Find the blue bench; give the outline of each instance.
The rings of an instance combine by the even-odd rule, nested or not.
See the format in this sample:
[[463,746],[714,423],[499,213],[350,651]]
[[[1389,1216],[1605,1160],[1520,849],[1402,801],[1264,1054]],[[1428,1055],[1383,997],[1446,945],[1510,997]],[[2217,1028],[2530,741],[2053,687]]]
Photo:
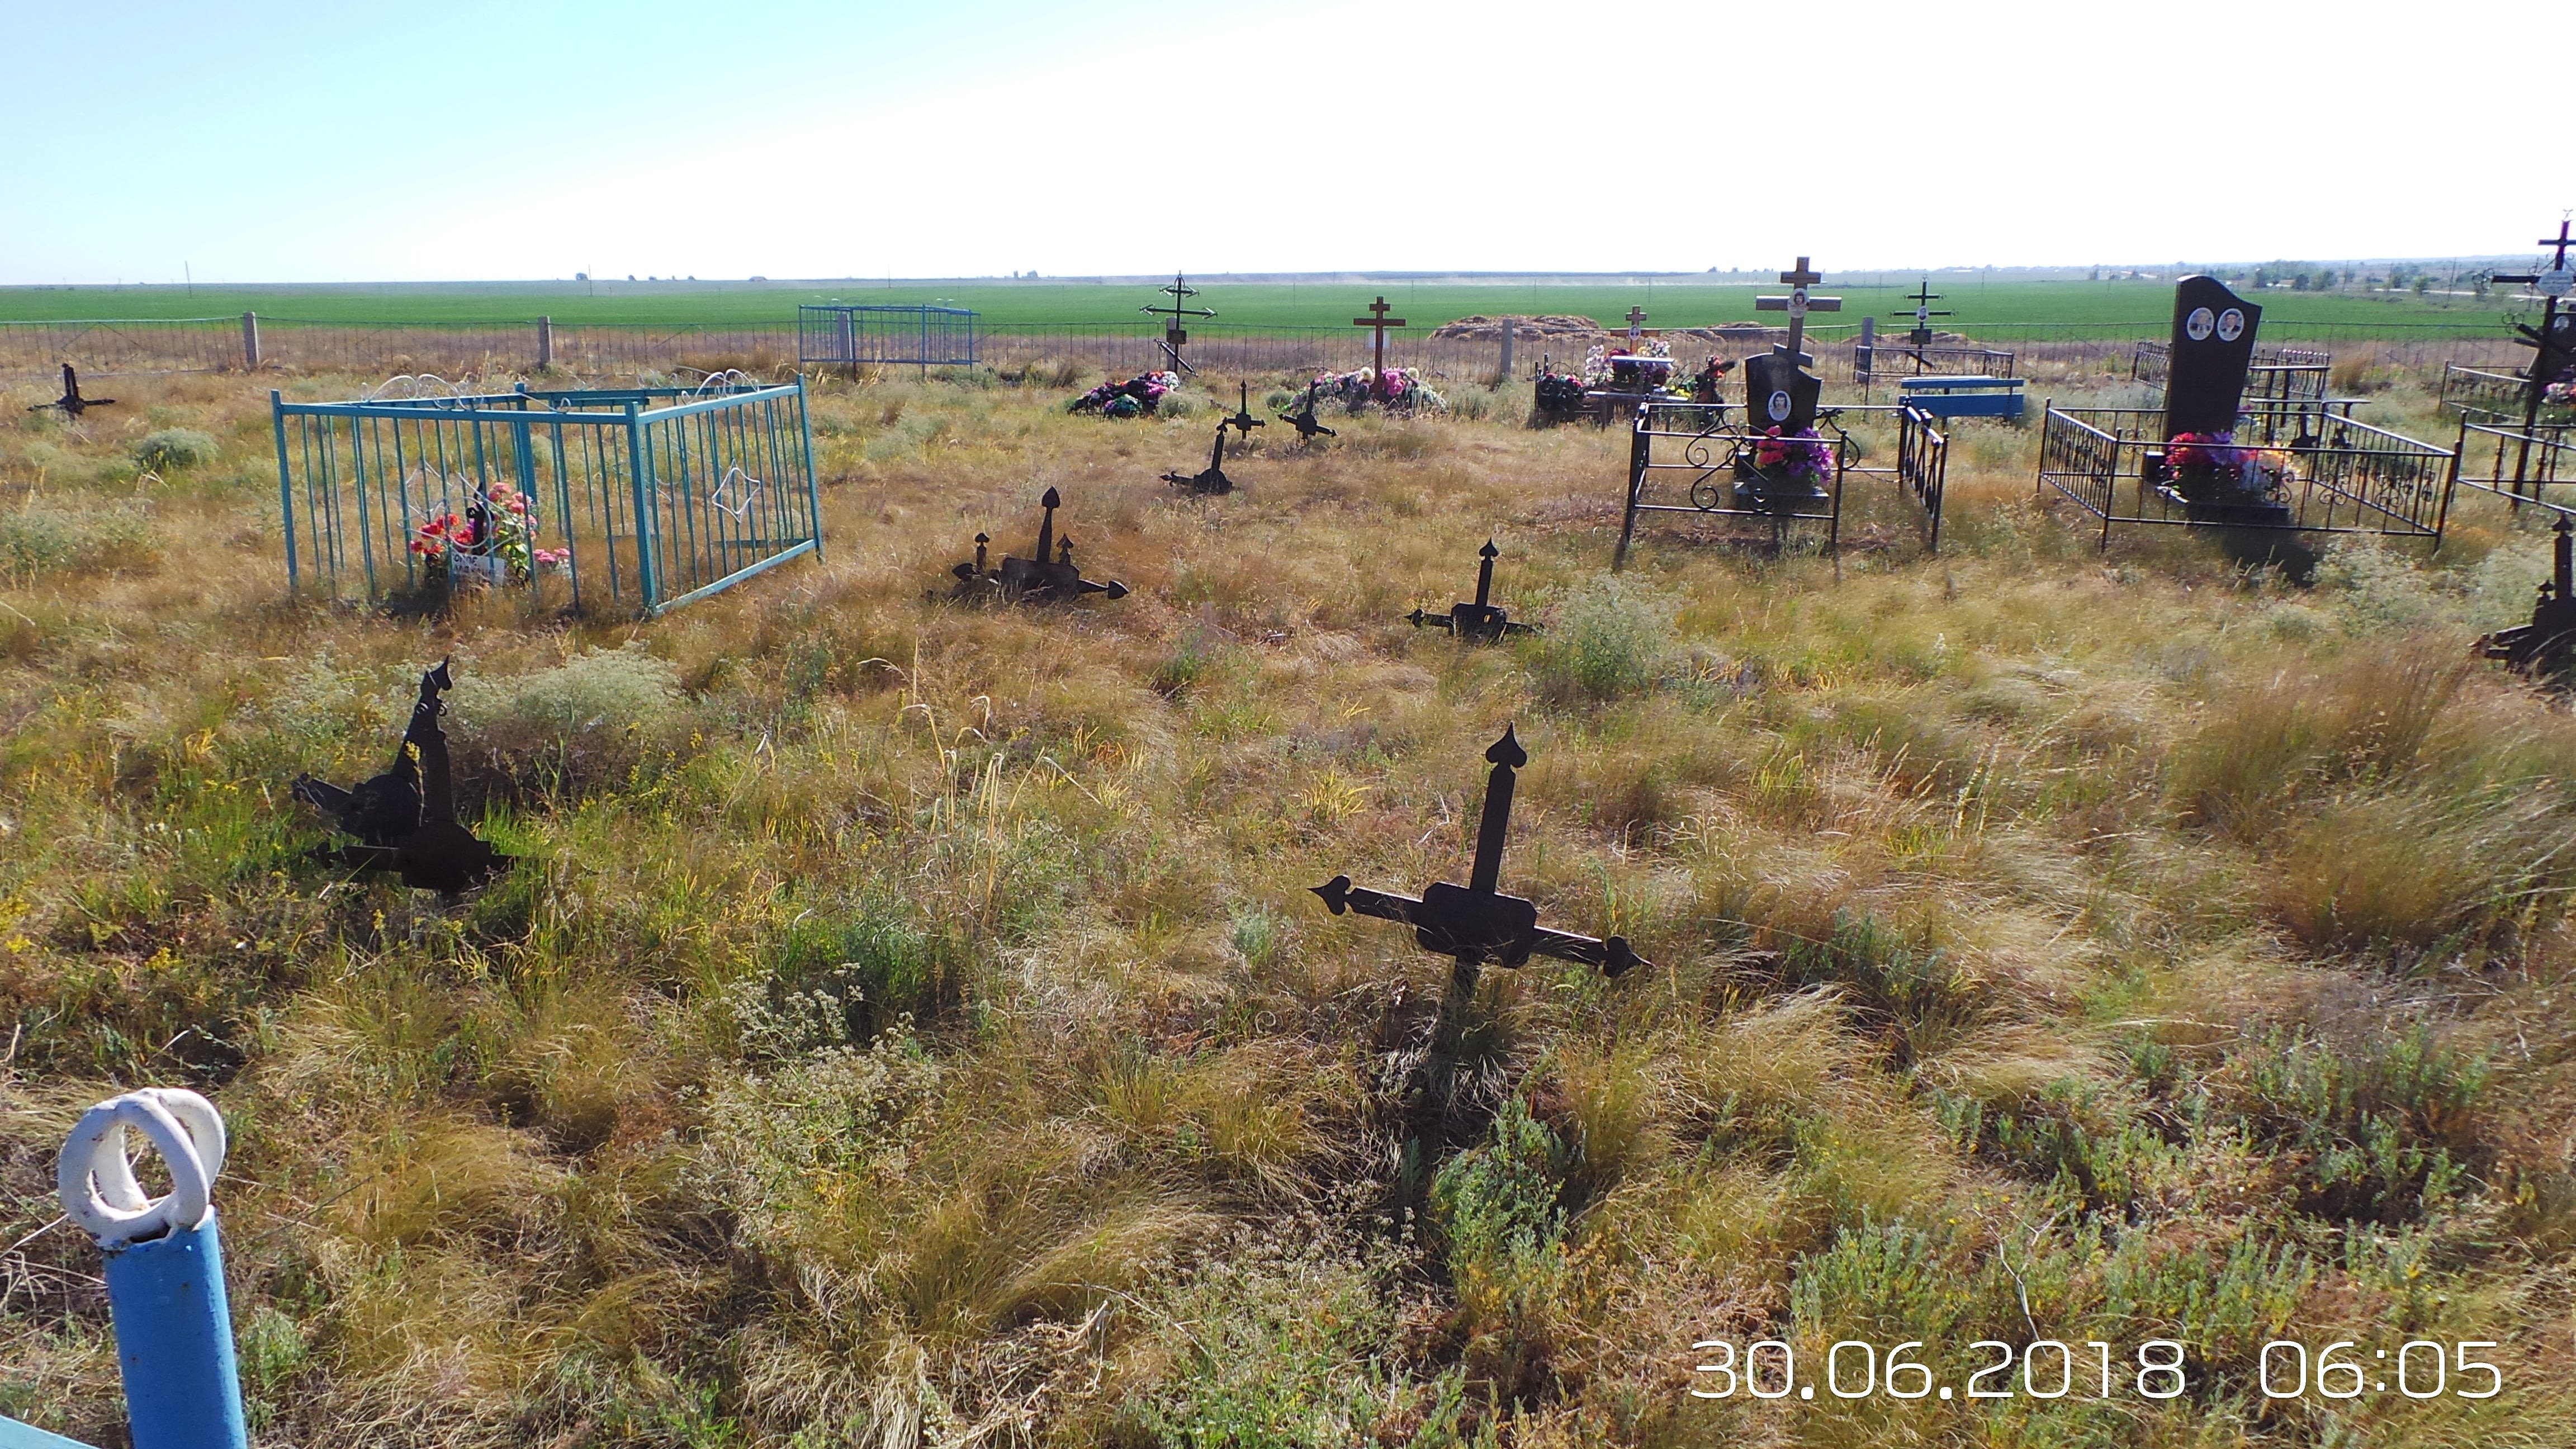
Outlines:
[[1975,375],[1907,377],[1900,380],[1900,402],[1945,419],[1960,417],[2019,417],[2024,413],[2023,379]]

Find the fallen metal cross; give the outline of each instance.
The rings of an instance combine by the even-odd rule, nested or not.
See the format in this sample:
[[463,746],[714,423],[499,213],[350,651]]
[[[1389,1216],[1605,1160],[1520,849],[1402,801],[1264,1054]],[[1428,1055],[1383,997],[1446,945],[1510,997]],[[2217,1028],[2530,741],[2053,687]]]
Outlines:
[[1248,383],[1239,383],[1239,405],[1236,414],[1219,418],[1209,467],[1197,475],[1187,475],[1167,471],[1163,476],[1163,481],[1188,487],[1195,493],[1204,495],[1230,493],[1235,486],[1223,471],[1226,429],[1231,426],[1248,439],[1251,428],[1266,426],[1265,421],[1251,416],[1248,411]]
[[1810,311],[1839,312],[1842,304],[1841,297],[1810,296],[1809,287],[1823,280],[1822,275],[1811,271],[1808,257],[1800,256],[1794,270],[1780,274],[1780,281],[1793,287],[1788,296],[1760,296],[1755,299],[1756,311],[1786,311],[1789,316],[1789,337],[1786,344],[1774,344],[1774,354],[1787,356],[1800,366],[1812,366],[1812,359],[1804,351],[1805,318]]
[[1385,371],[1384,353],[1387,329],[1407,326],[1405,319],[1386,317],[1390,307],[1382,294],[1367,308],[1373,315],[1369,317],[1353,318],[1353,326],[1374,328],[1373,373],[1382,377]]
[[1471,982],[1477,966],[1489,960],[1515,969],[1534,954],[1596,966],[1613,979],[1646,962],[1636,955],[1623,935],[1600,939],[1539,927],[1533,902],[1498,892],[1498,879],[1518,770],[1529,759],[1509,728],[1484,754],[1491,765],[1469,885],[1433,882],[1418,899],[1354,886],[1346,874],[1312,889],[1335,916],[1349,912],[1412,925],[1423,950],[1455,958],[1459,979]]
[[1159,345],[1174,373],[1193,373],[1197,371],[1183,357],[1181,348],[1189,339],[1181,321],[1186,315],[1213,319],[1218,314],[1212,309],[1185,305],[1188,298],[1198,295],[1198,290],[1188,287],[1183,276],[1177,273],[1172,285],[1158,289],[1174,299],[1168,306],[1147,306],[1139,310],[1145,313],[1166,317],[1164,340]]
[[979,533],[976,537],[977,552],[973,563],[961,563],[950,571],[959,579],[958,594],[969,597],[997,592],[1003,601],[1064,602],[1089,593],[1100,593],[1115,601],[1130,591],[1119,581],[1100,582],[1084,578],[1073,561],[1070,536],[1056,536],[1054,514],[1063,502],[1057,490],[1050,486],[1041,497],[1042,519],[1032,559],[1006,555],[997,570],[985,570],[990,535]]
[[76,419],[89,407],[113,405],[117,400],[110,398],[83,398],[74,365],[67,362],[62,364],[63,394],[57,400],[27,408],[29,412],[57,409]]
[[319,850],[316,854],[354,869],[391,871],[411,887],[437,890],[451,898],[508,867],[510,860],[458,823],[454,805],[450,756],[438,717],[443,711],[442,694],[453,686],[448,660],[423,674],[413,713],[389,770],[346,791],[303,773],[290,782],[293,796],[330,814],[343,833],[357,837],[357,844]]
[[1281,418],[1296,428],[1303,443],[1319,435],[1329,437],[1337,436],[1334,430],[1317,421],[1315,412],[1319,382],[1310,381],[1299,411],[1280,414]]
[[1479,551],[1480,564],[1475,602],[1454,604],[1447,614],[1431,614],[1418,607],[1407,617],[1413,625],[1443,628],[1459,638],[1493,643],[1507,636],[1539,632],[1535,626],[1510,620],[1506,611],[1490,604],[1494,565],[1499,551],[1490,538]]

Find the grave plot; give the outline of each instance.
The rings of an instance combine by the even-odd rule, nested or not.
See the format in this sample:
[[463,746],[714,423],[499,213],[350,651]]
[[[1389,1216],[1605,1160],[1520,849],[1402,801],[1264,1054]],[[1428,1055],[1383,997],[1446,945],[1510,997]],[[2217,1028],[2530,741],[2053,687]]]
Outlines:
[[931,367],[974,366],[979,362],[978,313],[971,310],[927,305],[854,305],[834,304],[800,304],[797,322],[800,366],[845,366],[853,379],[861,366],[913,366],[925,377]]
[[2212,278],[2194,275],[2177,284],[2172,338],[2162,355],[2163,408],[2046,408],[2038,486],[2052,489],[2100,521],[2104,549],[2115,525],[2201,526],[2287,532],[2361,533],[2440,540],[2451,497],[2452,451],[2355,420],[2351,405],[2323,397],[2324,364],[2303,359],[2267,365],[2256,363],[2260,310]]
[[2576,311],[2565,300],[2576,287],[2576,272],[2567,255],[2576,242],[2564,220],[2557,235],[2540,242],[2552,250],[2548,265],[2523,274],[2496,274],[2492,281],[2528,288],[2517,300],[2541,304],[2538,319],[2514,324],[2516,344],[2533,350],[2527,368],[2511,374],[2446,368],[2443,401],[2461,417],[2455,452],[2455,481],[2461,485],[2550,509],[2563,517],[2576,516],[2576,500],[2551,499],[2550,487],[2576,485]]
[[467,585],[513,590],[529,605],[661,614],[801,556],[820,553],[822,544],[804,385],[750,386],[734,375],[711,378],[699,388],[536,390],[483,395],[380,397],[333,403],[292,403],[271,392],[289,589],[340,599],[438,604]]
[[[1845,482],[1854,475],[1892,478],[1924,511],[1926,545],[1937,546],[1939,516],[1945,485],[1948,441],[1930,412],[1909,406],[1819,408],[1822,382],[1808,369],[1813,359],[1803,351],[1805,318],[1809,312],[1839,310],[1840,298],[1811,296],[1807,288],[1823,279],[1803,259],[1780,279],[1793,288],[1787,296],[1756,298],[1757,309],[1789,312],[1789,341],[1741,363],[1746,398],[1743,420],[1729,420],[1724,409],[1693,402],[1647,402],[1638,407],[1632,437],[1625,515],[1613,567],[1623,566],[1641,516],[1678,515],[1757,521],[1772,548],[1784,545],[1793,530],[1821,528],[1828,551],[1839,544]],[[1898,427],[1897,463],[1891,468],[1861,465],[1859,448],[1842,419],[1870,414],[1888,416]]]
[[[1919,282],[1917,292],[1908,296],[1916,305],[1909,311],[1889,314],[1913,322],[1901,341],[1883,340],[1876,330],[1876,318],[1864,318],[1854,352],[1853,380],[1866,388],[1878,377],[1957,379],[2011,379],[2017,376],[2017,353],[1969,343],[1965,338],[1945,344],[1932,319],[1956,315],[1950,311],[1929,306],[1945,297],[1928,291],[1928,276]],[[2009,415],[2018,416],[2018,405]]]

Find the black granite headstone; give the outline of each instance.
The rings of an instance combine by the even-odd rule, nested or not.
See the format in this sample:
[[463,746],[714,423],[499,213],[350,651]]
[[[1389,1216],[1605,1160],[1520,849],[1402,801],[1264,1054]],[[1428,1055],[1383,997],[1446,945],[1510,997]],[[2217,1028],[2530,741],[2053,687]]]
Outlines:
[[2183,278],[2177,285],[2170,348],[2165,423],[2167,439],[2187,433],[2210,435],[2235,431],[2263,308],[2240,298],[2213,277],[2196,275]]
[[1747,427],[1760,433],[1777,426],[1784,437],[1796,435],[1813,427],[1821,396],[1821,380],[1799,367],[1793,359],[1781,351],[1749,356],[1743,364],[1747,393]]

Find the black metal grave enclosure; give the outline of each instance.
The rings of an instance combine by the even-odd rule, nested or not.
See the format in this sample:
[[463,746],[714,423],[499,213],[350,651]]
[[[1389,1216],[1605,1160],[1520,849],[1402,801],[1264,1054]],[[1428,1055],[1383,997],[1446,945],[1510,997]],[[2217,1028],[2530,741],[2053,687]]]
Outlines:
[[2532,350],[2529,365],[2514,374],[2446,368],[2443,400],[2461,419],[2455,455],[2455,482],[2504,497],[2516,504],[2533,503],[2565,517],[2576,516],[2576,503],[2550,499],[2548,487],[2576,484],[2576,310],[2566,300],[2576,289],[2576,271],[2568,257],[2576,241],[2569,222],[2563,220],[2558,235],[2540,240],[2553,254],[2527,274],[2498,273],[2490,280],[2527,289],[2514,300],[2542,303],[2536,319],[2514,323],[2514,343]]
[[[1785,436],[1724,417],[1721,410],[1692,403],[1656,403],[1639,407],[1632,435],[1623,523],[1613,567],[1623,567],[1641,519],[1668,515],[1758,523],[1757,536],[1778,547],[1795,531],[1821,531],[1827,551],[1839,545],[1846,482],[1854,477],[1891,480],[1918,506],[1926,548],[1936,548],[1946,483],[1948,439],[1932,415],[1900,404],[1818,409],[1812,437]],[[1893,420],[1899,432],[1894,466],[1868,465],[1843,421],[1865,417]]]
[[2101,524],[2101,546],[2107,550],[2114,525],[2158,525],[2280,532],[2363,533],[2440,541],[2453,491],[2454,453],[2353,418],[2353,404],[2326,397],[2322,354],[2265,360],[2257,341],[2262,310],[2208,276],[2190,276],[2177,284],[2171,338],[2159,351],[2140,347],[2132,374],[2163,386],[2163,406],[2152,408],[2046,408],[2037,485],[2080,506]]

